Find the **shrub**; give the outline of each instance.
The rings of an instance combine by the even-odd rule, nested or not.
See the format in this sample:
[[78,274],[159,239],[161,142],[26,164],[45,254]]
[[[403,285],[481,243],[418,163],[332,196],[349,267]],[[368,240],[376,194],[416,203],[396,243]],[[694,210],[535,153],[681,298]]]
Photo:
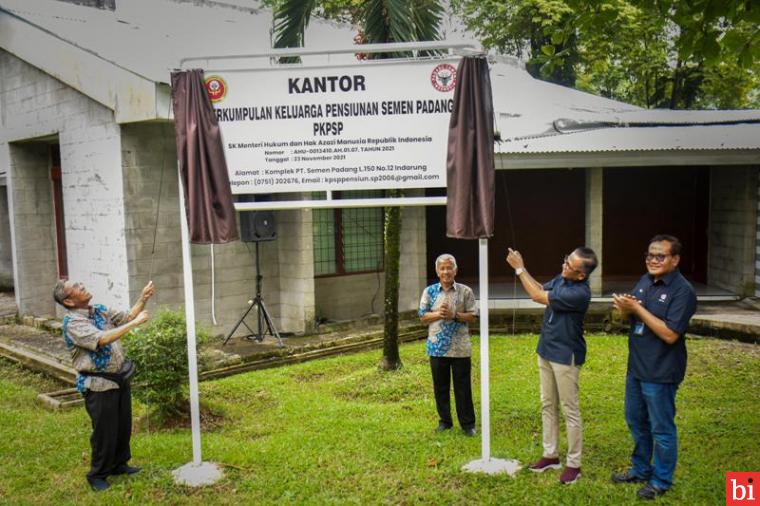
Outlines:
[[[160,420],[167,421],[175,418],[187,411],[188,401],[188,372],[186,330],[186,322],[184,314],[178,311],[160,310],[148,323],[134,331],[124,342],[128,357],[134,361],[137,369],[134,379],[134,394],[136,398],[150,407]],[[198,328],[196,332],[197,348],[200,349],[209,339],[209,333],[203,329]]]

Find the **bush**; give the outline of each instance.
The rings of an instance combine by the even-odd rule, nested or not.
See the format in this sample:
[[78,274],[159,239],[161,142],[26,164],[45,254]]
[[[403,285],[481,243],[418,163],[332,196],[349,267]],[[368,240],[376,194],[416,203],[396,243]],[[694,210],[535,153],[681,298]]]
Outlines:
[[[187,356],[186,323],[184,314],[178,311],[160,310],[148,323],[134,331],[124,342],[128,357],[134,361],[137,369],[134,379],[134,394],[136,398],[150,407],[160,420],[167,421],[174,418],[187,411],[188,401],[188,367]],[[200,349],[209,339],[209,333],[199,327],[196,332],[197,348]]]

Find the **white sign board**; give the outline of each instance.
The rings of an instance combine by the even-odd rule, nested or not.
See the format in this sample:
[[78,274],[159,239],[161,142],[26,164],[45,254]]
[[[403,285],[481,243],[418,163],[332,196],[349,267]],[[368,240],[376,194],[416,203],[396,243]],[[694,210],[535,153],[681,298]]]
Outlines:
[[413,62],[369,62],[325,68],[296,68],[217,72],[206,74],[206,84],[221,130],[233,194],[245,194],[373,189],[445,187],[448,128],[456,78],[457,58]]

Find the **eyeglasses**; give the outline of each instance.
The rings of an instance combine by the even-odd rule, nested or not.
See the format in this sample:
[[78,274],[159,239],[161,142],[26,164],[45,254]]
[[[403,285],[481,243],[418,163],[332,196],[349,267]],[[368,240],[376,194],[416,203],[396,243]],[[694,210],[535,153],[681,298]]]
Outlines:
[[578,274],[585,274],[585,272],[581,270],[578,270],[572,267],[572,266],[569,262],[569,255],[565,255],[563,262],[563,265],[569,270]]
[[671,254],[651,254],[647,252],[647,253],[644,254],[646,263],[647,262],[653,262],[660,263],[664,262],[667,257],[672,256]]

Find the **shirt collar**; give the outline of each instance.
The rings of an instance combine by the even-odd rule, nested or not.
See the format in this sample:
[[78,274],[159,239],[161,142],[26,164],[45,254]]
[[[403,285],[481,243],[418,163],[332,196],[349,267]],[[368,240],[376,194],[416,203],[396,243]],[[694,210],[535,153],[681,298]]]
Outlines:
[[579,281],[566,279],[560,273],[559,277],[560,281],[565,283],[568,284],[587,284],[589,283],[588,278]]
[[88,306],[88,308],[83,308],[69,309],[68,311],[71,313],[75,314],[89,318],[93,316],[94,312],[94,307],[92,306]]
[[663,283],[664,285],[669,286],[673,281],[679,273],[679,269],[677,268],[672,271],[661,278],[659,280],[655,281],[654,277],[650,274],[648,274],[650,280],[653,285],[658,281]]
[[[457,284],[455,280],[452,285],[450,289],[455,291],[455,292],[457,291],[458,283]],[[443,287],[442,283],[439,282],[438,284],[440,288],[441,291],[446,291],[448,290]]]

